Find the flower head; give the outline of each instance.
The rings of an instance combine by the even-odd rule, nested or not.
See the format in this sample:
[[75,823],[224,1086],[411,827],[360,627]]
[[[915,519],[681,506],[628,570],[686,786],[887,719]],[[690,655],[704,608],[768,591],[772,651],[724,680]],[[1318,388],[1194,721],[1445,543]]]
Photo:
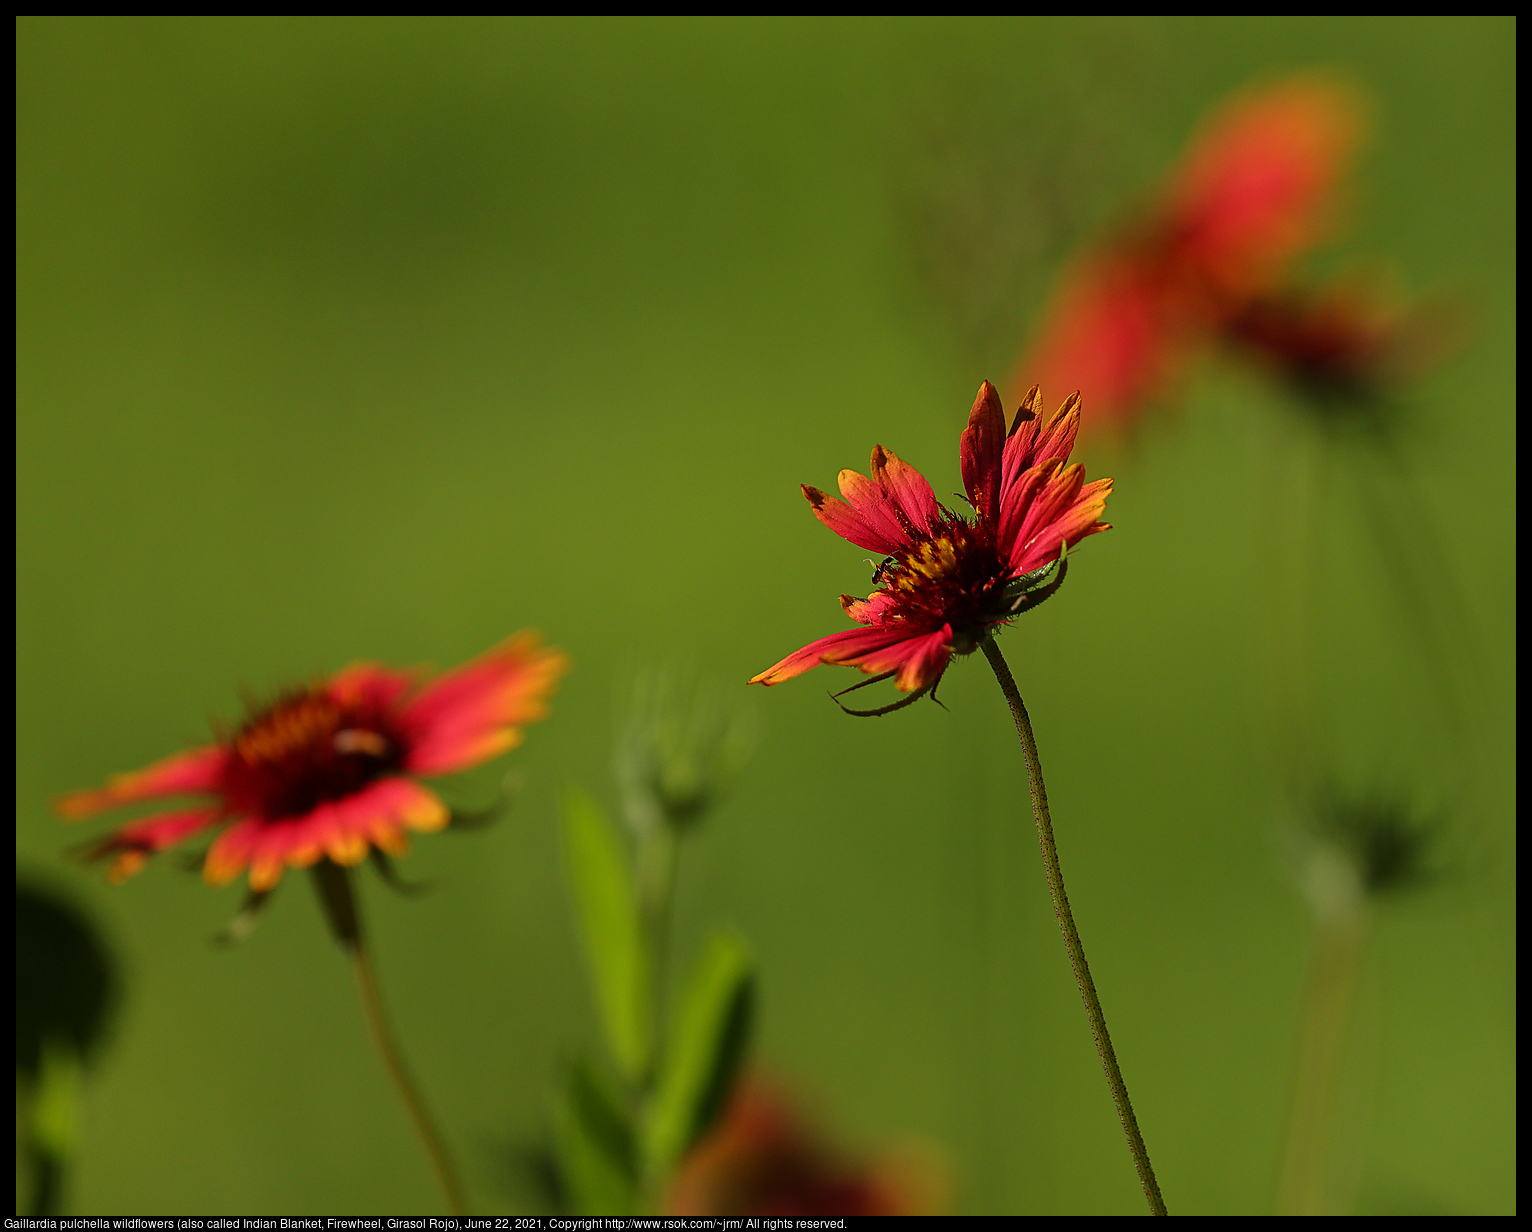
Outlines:
[[111,879],[122,880],[142,867],[150,855],[217,826],[226,826],[207,853],[202,872],[208,883],[224,884],[248,867],[251,891],[264,894],[277,884],[287,866],[309,867],[325,857],[339,865],[355,865],[373,848],[394,856],[407,850],[406,830],[433,831],[448,825],[449,809],[417,778],[467,769],[520,743],[520,724],[543,717],[546,699],[568,664],[564,655],[538,646],[535,634],[522,634],[416,690],[416,674],[361,662],[317,683],[285,693],[216,744],[180,753],[140,771],[115,777],[104,788],[67,794],[56,807],[69,820],[140,801],[185,795],[210,797],[201,805],[133,821],[90,846],[89,855],[114,858]]
[[1291,261],[1322,238],[1334,218],[1336,189],[1364,133],[1364,104],[1354,89],[1338,80],[1309,74],[1241,92],[1223,104],[1195,137],[1167,185],[1162,204],[1160,245],[1166,257],[1229,294],[1243,295],[1269,287],[1285,274]]
[[636,834],[643,835],[663,824],[682,829],[695,825],[714,807],[749,756],[755,737],[754,713],[712,682],[693,678],[686,673],[654,666],[637,674],[615,753],[615,770],[621,788],[625,818]]
[[[1421,376],[1462,344],[1463,315],[1455,303],[1439,295],[1410,305],[1369,279],[1352,278],[1312,291],[1289,289],[1251,299],[1229,317],[1223,330],[1227,340],[1270,369],[1328,412],[1320,422],[1332,427],[1354,422],[1381,426],[1388,421],[1378,415],[1381,400]],[[1341,405],[1352,410],[1349,416],[1334,413]]]
[[1337,186],[1360,139],[1364,110],[1355,90],[1327,77],[1304,75],[1236,95],[1211,116],[1138,222],[1077,262],[1067,275],[1035,343],[1017,368],[1049,383],[1069,380],[1107,421],[1124,425],[1183,365],[1197,342],[1215,335],[1252,300],[1279,287],[1293,261],[1321,237],[1333,219]]
[[940,1161],[928,1150],[905,1151],[870,1166],[847,1163],[820,1143],[786,1101],[759,1079],[750,1078],[740,1082],[717,1126],[682,1163],[666,1200],[667,1213],[680,1216],[809,1216],[934,1214],[942,1207],[945,1184]]
[[1079,395],[1071,396],[1049,420],[1042,420],[1039,388],[1031,388],[1007,434],[999,394],[987,381],[980,388],[960,444],[962,477],[973,517],[956,514],[939,504],[923,475],[879,445],[872,450],[871,478],[846,469],[839,475],[841,501],[805,484],[803,491],[820,521],[847,540],[884,556],[873,578],[882,585],[864,600],[843,594],[842,609],[863,627],[829,635],[798,650],[750,681],[772,686],[822,663],[853,665],[870,675],[893,676],[899,690],[919,694],[934,688],[953,654],[972,653],[996,627],[1051,595],[1062,580],[1062,567],[1048,580],[1052,566],[1085,537],[1108,528],[1100,519],[1113,481],[1084,482],[1084,466],[1066,464],[1080,424]]
[[1380,790],[1365,794],[1345,791],[1333,783],[1325,783],[1316,791],[1300,814],[1299,850],[1304,888],[1318,914],[1324,915],[1355,908],[1362,895],[1380,898],[1422,889],[1445,882],[1463,871],[1460,858],[1449,849],[1450,813],[1444,809],[1430,810],[1415,804],[1398,791]]

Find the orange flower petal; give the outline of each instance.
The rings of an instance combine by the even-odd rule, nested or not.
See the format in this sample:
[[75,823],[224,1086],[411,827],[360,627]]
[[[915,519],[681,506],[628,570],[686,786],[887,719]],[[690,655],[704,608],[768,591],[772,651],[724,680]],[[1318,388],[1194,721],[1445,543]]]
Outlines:
[[902,692],[912,692],[935,683],[941,676],[949,662],[952,651],[953,633],[950,624],[922,638],[904,644],[908,652],[895,680],[896,687]]
[[[908,518],[889,492],[879,483],[848,468],[839,472],[837,480],[841,494],[852,509],[879,538],[886,548],[863,544],[886,554],[910,542]],[[874,460],[882,450],[874,447]]]
[[940,516],[940,508],[929,482],[914,468],[880,446],[875,446],[872,452],[871,469],[873,481],[887,493],[902,516],[900,520],[901,526],[918,534],[927,534]]
[[892,553],[900,544],[881,529],[876,529],[860,514],[844,502],[830,496],[808,485],[801,485],[805,496],[809,501],[816,517],[826,526],[849,542],[884,555]]
[[369,846],[364,836],[337,830],[328,835],[325,844],[325,854],[336,863],[348,866],[360,863],[365,857]]
[[400,825],[391,820],[379,818],[373,822],[369,835],[374,845],[380,850],[393,857],[401,857],[407,853],[410,845],[408,837]]
[[1054,520],[1065,509],[1074,504],[1084,484],[1084,465],[1077,463],[1058,469],[1039,491],[1028,509],[1018,536],[1019,540],[1025,541],[1041,527]]
[[284,860],[267,857],[263,857],[251,861],[248,882],[251,890],[256,893],[268,893],[280,882],[285,870]]
[[143,850],[129,849],[120,852],[107,874],[108,880],[114,884],[120,884],[141,870],[147,862],[147,855]]
[[443,803],[433,792],[419,784],[407,779],[389,780],[396,788],[393,801],[394,817],[407,828],[422,832],[433,832],[446,827],[450,820],[450,812]]
[[434,775],[466,768],[512,746],[519,736],[509,728],[541,717],[558,678],[568,670],[568,659],[557,651],[537,647],[537,635],[528,633],[510,639],[481,657],[431,683],[402,711],[401,720],[413,734],[406,769],[415,774]]
[[1022,528],[1040,493],[1059,471],[1061,463],[1056,459],[1047,459],[1028,469],[1016,482],[1006,486],[1002,493],[1000,520],[996,538],[998,551],[1002,560],[1012,557]]
[[882,616],[898,604],[894,596],[885,591],[876,591],[864,600],[848,595],[841,595],[841,604],[847,615],[860,623],[870,625],[878,623]]
[[172,846],[218,822],[222,815],[219,807],[213,806],[172,813],[160,814],[138,820],[120,828],[93,845],[91,855],[103,855],[131,849],[150,854]]
[[1045,424],[1039,415],[1025,421],[1018,415],[1017,424],[1005,444],[1002,472],[1004,485],[1009,486],[1017,482],[1023,473],[1039,462],[1051,459],[1065,461],[1072,450],[1079,430],[1081,397],[1078,391],[1069,397]]
[[66,819],[73,820],[107,809],[134,802],[163,796],[212,792],[217,789],[226,759],[225,751],[216,745],[175,754],[141,771],[114,776],[105,788],[76,792],[65,795],[56,804],[56,811]]
[[214,842],[207,855],[203,870],[204,880],[213,885],[228,884],[250,861],[251,855],[264,823],[258,819],[250,818],[238,823],[225,832]]
[[760,683],[768,686],[777,684],[801,674],[822,663],[854,663],[859,655],[908,639],[908,631],[901,628],[872,627],[847,630],[829,635],[807,645],[751,679],[747,683]]
[[1083,476],[1083,468],[1071,467],[1068,472],[1061,473],[1038,502],[1012,553],[1010,567],[1013,574],[1028,573],[1057,558],[1065,542],[1072,548],[1086,537],[1110,528],[1110,524],[1099,522],[1112,486],[1111,479],[1099,480],[1087,485],[1077,483]]

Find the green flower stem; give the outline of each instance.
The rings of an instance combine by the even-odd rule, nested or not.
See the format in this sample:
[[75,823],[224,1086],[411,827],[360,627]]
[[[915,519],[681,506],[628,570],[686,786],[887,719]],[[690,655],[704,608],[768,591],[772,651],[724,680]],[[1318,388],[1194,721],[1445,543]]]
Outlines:
[[664,1008],[667,977],[668,930],[679,849],[679,837],[666,818],[648,826],[640,833],[635,854],[635,874],[640,931],[649,959],[651,1030],[650,1053],[636,1093],[640,1101],[647,1099],[658,1073],[666,1025]]
[[429,1110],[411,1077],[389,1027],[376,978],[367,950],[359,944],[353,951],[353,962],[364,1011],[371,1036],[386,1070],[417,1131],[452,1214],[462,1216],[470,1214],[454,1165]]
[[1051,895],[1067,950],[1111,1093],[1123,1126],[1145,1196],[1154,1215],[1168,1215],[1125,1086],[1066,895],[1050,817],[1037,748],[1029,717],[1012,675],[993,637],[987,637],[981,645],[1011,709],[1027,769],[1035,819]]
[[1346,1041],[1361,978],[1368,923],[1366,906],[1359,896],[1356,901],[1322,913],[1316,922],[1302,1011],[1291,1120],[1277,1195],[1277,1215],[1311,1215],[1338,1214],[1330,1173],[1336,1133],[1337,1099]]
[[[650,1050],[645,1067],[630,1093],[634,1122],[641,1135],[646,1134],[651,1105],[664,1057],[668,1016],[666,1012],[666,987],[668,976],[668,937],[680,843],[680,835],[668,816],[660,816],[640,832],[635,858],[639,924],[649,961],[650,994]],[[656,1171],[647,1151],[639,1151],[639,1210],[660,1213],[666,1175]]]
[[366,1023],[379,1057],[418,1134],[452,1215],[467,1216],[469,1211],[458,1176],[443,1139],[426,1104],[412,1078],[390,1028],[363,931],[349,870],[324,858],[311,869],[323,909],[335,937],[352,959]]

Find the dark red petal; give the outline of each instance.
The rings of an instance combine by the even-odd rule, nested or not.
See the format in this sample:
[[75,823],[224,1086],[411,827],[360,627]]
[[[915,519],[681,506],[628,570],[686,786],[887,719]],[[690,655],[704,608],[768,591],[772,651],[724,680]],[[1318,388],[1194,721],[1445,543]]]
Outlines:
[[172,846],[222,820],[222,809],[216,806],[151,816],[126,825],[85,848],[82,854],[91,859],[113,856],[117,858],[108,875],[112,881],[121,881],[142,867],[148,855]]
[[961,468],[965,490],[982,523],[991,528],[998,526],[1002,453],[1005,443],[1004,412],[998,393],[986,380],[981,385],[960,443]]

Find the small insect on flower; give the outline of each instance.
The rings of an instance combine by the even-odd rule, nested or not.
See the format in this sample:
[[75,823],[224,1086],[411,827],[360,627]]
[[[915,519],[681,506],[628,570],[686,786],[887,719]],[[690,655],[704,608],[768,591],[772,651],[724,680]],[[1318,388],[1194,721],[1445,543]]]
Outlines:
[[872,580],[881,586],[864,600],[842,595],[842,609],[864,627],[819,638],[749,681],[774,685],[824,663],[856,666],[876,680],[894,678],[898,689],[913,696],[869,714],[896,709],[935,689],[953,654],[971,654],[999,627],[1050,597],[1063,582],[1069,548],[1109,526],[1099,520],[1113,481],[1084,482],[1084,466],[1066,464],[1081,422],[1079,395],[1073,395],[1045,423],[1038,387],[1030,389],[1008,433],[998,392],[986,381],[980,389],[960,444],[962,479],[974,516],[970,519],[939,505],[923,475],[878,445],[872,451],[871,479],[847,469],[839,474],[841,501],[805,485],[803,491],[819,520],[853,544],[886,554]]
[[324,859],[346,867],[360,862],[370,851],[400,856],[408,847],[406,830],[433,831],[448,825],[448,807],[416,779],[466,769],[520,744],[521,725],[544,716],[547,698],[568,665],[563,654],[538,646],[536,634],[524,633],[416,690],[417,674],[368,663],[355,664],[329,678],[288,692],[253,713],[237,730],[213,745],[177,754],[142,771],[115,777],[104,788],[67,794],[56,805],[60,815],[72,820],[128,804],[180,795],[210,797],[202,805],[134,821],[87,846],[85,855],[114,860],[108,876],[118,882],[138,871],[151,855],[219,825],[227,827],[212,844],[203,863],[204,878],[213,885],[229,882],[247,867],[251,892],[264,895],[280,881],[286,867],[309,867]]

